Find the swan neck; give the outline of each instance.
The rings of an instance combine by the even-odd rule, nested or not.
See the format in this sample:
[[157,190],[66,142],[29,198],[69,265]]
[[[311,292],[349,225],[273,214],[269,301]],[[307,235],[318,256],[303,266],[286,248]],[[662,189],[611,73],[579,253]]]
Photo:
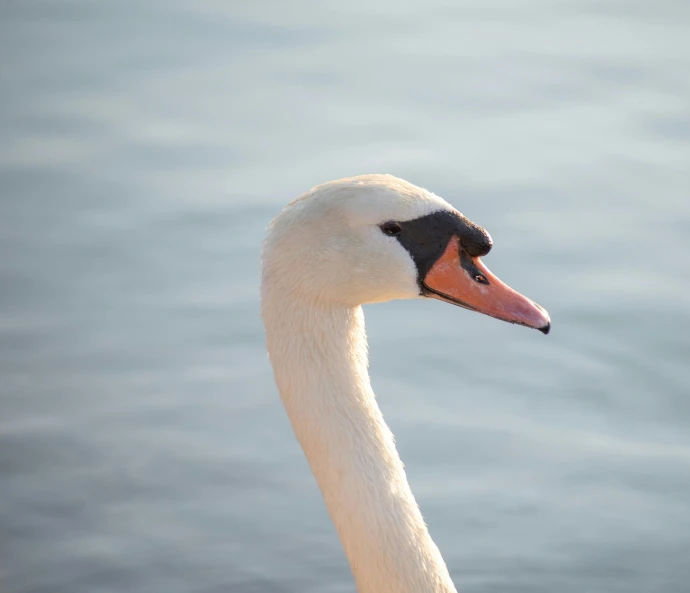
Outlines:
[[384,420],[371,388],[367,367],[367,348],[362,309],[331,306],[302,306],[294,301],[272,300],[264,293],[262,312],[266,328],[268,349],[279,391],[292,425],[323,495],[328,510],[349,561],[359,593],[448,593],[456,591],[444,562],[428,531],[410,488],[390,430]]

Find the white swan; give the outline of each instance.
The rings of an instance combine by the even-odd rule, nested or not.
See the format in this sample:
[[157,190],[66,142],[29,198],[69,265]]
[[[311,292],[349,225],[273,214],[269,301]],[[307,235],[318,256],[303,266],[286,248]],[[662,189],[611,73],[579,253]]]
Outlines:
[[491,237],[442,199],[403,180],[387,175],[367,175],[324,183],[290,203],[269,225],[262,255],[261,305],[269,352],[277,386],[296,435],[309,462],[343,546],[360,593],[444,593],[456,591],[444,561],[431,538],[409,486],[390,431],[375,400],[367,369],[367,346],[361,304],[406,298],[432,297],[547,333],[551,322],[545,310],[499,281],[478,259],[491,249]]

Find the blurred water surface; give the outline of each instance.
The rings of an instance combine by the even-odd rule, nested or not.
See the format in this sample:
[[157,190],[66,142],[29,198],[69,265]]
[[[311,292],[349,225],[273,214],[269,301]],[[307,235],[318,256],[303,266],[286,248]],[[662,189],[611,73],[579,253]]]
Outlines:
[[373,382],[426,519],[459,588],[465,592],[684,593],[690,581],[690,7],[681,1],[303,1],[292,2],[5,0],[0,3],[0,587],[6,593],[218,593],[354,592],[348,565],[275,391],[258,314],[259,251],[264,227],[283,204],[323,180],[367,172],[391,172],[437,192],[491,232],[496,244],[486,263],[504,280],[549,308],[554,324],[549,337],[435,302],[402,302],[366,307]]

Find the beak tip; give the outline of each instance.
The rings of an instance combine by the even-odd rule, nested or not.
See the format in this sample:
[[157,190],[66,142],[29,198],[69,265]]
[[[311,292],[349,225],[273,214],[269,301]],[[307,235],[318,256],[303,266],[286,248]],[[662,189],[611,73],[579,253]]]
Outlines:
[[545,325],[537,329],[545,335],[546,335],[550,332],[551,324],[549,320]]

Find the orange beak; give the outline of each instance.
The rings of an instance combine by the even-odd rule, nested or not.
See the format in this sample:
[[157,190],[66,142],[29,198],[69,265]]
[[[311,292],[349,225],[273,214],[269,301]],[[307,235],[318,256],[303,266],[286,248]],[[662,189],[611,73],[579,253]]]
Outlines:
[[442,255],[434,264],[423,279],[423,284],[429,296],[512,323],[518,324],[537,329],[546,334],[550,331],[550,317],[542,307],[514,290],[502,282],[487,269],[478,257],[472,257],[460,248],[458,237],[453,237]]

